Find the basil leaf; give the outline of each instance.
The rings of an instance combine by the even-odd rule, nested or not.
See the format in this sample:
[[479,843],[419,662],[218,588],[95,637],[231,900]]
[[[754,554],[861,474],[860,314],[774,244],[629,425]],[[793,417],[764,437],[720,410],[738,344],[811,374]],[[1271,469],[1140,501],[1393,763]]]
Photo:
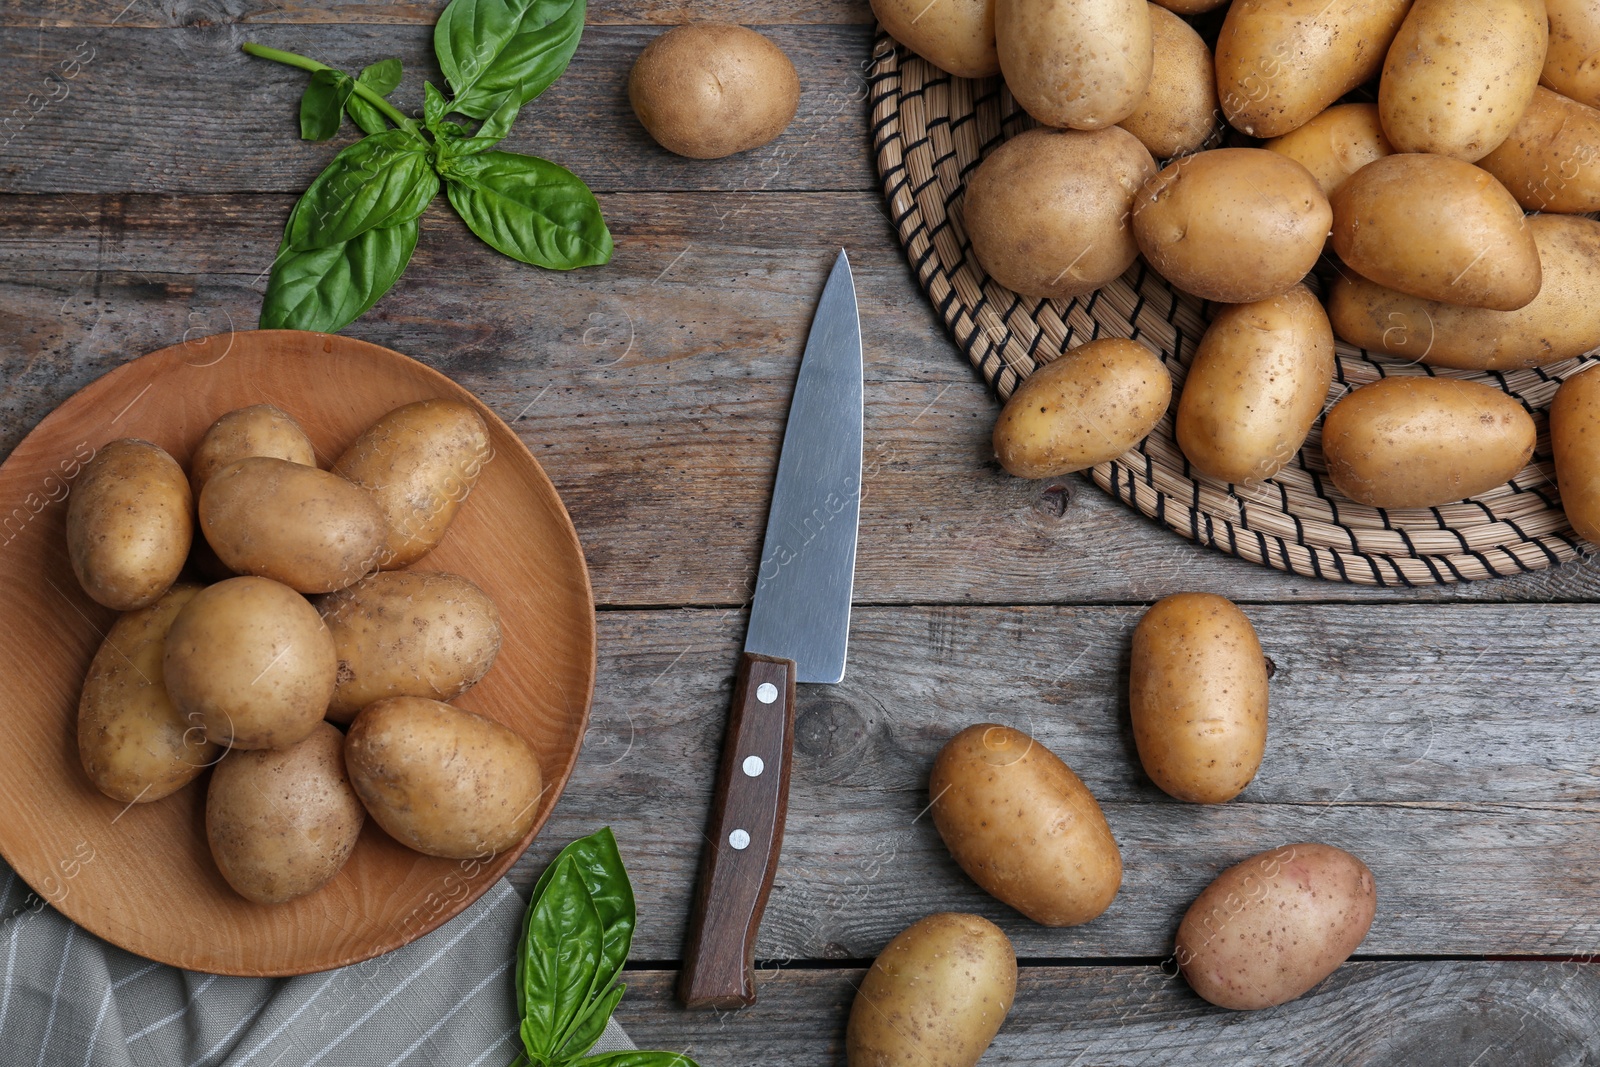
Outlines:
[[301,98],[299,117],[302,140],[323,141],[331,138],[338,132],[344,106],[353,93],[354,81],[344,72],[332,69],[325,69],[314,72]]
[[439,189],[439,180],[428,157],[427,143],[403,130],[392,130],[363,138],[341,151],[316,179],[291,212],[285,235],[291,247],[298,250],[332,247],[370,230],[396,225],[417,218]]
[[400,59],[391,57],[379,61],[364,67],[356,80],[381,95],[386,96],[399,86],[403,73],[403,67]]
[[663,1051],[630,1050],[605,1053],[585,1058],[580,1062],[584,1067],[698,1067],[694,1060],[683,1054]]
[[526,916],[518,969],[522,1008],[521,1036],[531,1060],[547,1063],[562,1037],[589,1005],[602,959],[604,944],[601,918],[573,857],[558,858],[541,891],[535,894]]
[[478,155],[453,157],[441,165],[450,202],[474,233],[495,249],[515,259],[538,266],[562,270],[607,263],[614,247],[594,195],[578,177],[558,165],[539,158],[490,150]]
[[424,104],[424,123],[427,128],[436,132],[449,110],[449,104],[439,89],[429,81],[424,88],[425,93]]
[[625,985],[615,984],[606,995],[593,1002],[587,1013],[575,1020],[568,1035],[557,1045],[556,1056],[559,1061],[572,1060],[583,1056],[596,1042],[604,1031],[607,1023],[626,989]]
[[484,119],[500,105],[502,96],[511,91],[521,106],[536,97],[563,73],[577,48],[584,26],[585,0],[451,0],[435,27],[434,46],[441,67],[454,94],[453,109],[474,118]]
[[543,873],[533,889],[535,900],[543,892],[560,861],[569,857],[575,862],[601,917],[606,943],[605,961],[609,969],[619,970],[627,958],[636,921],[636,906],[631,886],[611,828],[605,827],[593,834],[569,843]]
[[369,230],[349,241],[315,250],[293,250],[285,243],[273,265],[260,316],[259,329],[285,328],[334,333],[356,319],[390,289],[405,269],[418,239],[419,225],[413,220],[395,226]]
[[[367,66],[358,75],[355,81],[386,97],[399,85],[403,71],[401,61],[396,58],[389,58]],[[352,93],[345,103],[345,109],[358,126],[366,133],[373,134],[385,132],[391,128],[387,120],[376,107],[357,94]]]
[[492,111],[470,138],[461,142],[457,147],[461,154],[478,154],[494,146],[508,134],[520,110],[520,103],[515,93],[506,93],[499,106]]

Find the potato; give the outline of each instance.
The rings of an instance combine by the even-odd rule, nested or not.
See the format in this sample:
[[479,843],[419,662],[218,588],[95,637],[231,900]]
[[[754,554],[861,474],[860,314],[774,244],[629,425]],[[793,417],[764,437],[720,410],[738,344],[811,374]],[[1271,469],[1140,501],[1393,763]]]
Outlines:
[[1457,306],[1413,297],[1346,272],[1334,278],[1328,296],[1328,312],[1338,337],[1362,348],[1436,366],[1475,370],[1506,370],[1545,365],[1585,353],[1600,344],[1600,223],[1576,216],[1540,215],[1527,219],[1540,256],[1542,283],[1538,296],[1523,308],[1508,312]]
[[206,432],[190,460],[190,484],[194,496],[197,500],[207,480],[220,469],[240,459],[255,456],[273,457],[310,467],[317,466],[314,448],[303,430],[293,418],[274,405],[260,404],[230,411],[216,420]]
[[345,724],[367,703],[392,696],[419,696],[441,701],[453,699],[481,680],[493,662],[501,645],[500,617],[494,602],[475,584],[459,575],[430,572],[382,572],[320,599],[317,606],[332,635],[337,658],[337,683],[326,717]]
[[322,721],[301,741],[280,750],[230,752],[213,771],[206,800],[206,832],[213,858],[226,881],[243,896],[258,903],[279,903],[306,895],[331,880],[343,866],[357,842],[366,815],[344,766],[342,734],[332,725]]
[[1333,106],[1290,133],[1267,142],[1261,147],[1298,161],[1310,171],[1325,195],[1330,197],[1353,174],[1367,164],[1394,151],[1383,132],[1376,104],[1353,103]]
[[78,706],[77,739],[80,760],[89,779],[105,795],[123,803],[150,802],[164,798],[188,783],[215,759],[219,747],[206,741],[199,727],[184,720],[168,696],[163,677],[163,655],[167,632],[175,616],[201,589],[197,584],[177,583],[154,605],[122,615],[112,626],[91,663]]
[[856,992],[846,1030],[847,1067],[975,1067],[995,1036],[1014,1002],[1017,970],[1014,952],[1006,935],[992,923],[974,914],[938,913],[918,921],[893,938],[876,959]]
[[1541,76],[1542,83],[1558,93],[1589,106],[1600,108],[1600,64],[1594,63],[1594,57],[1600,54],[1600,7],[1591,0],[1545,0],[1549,24],[1549,41]]
[[1560,497],[1567,518],[1578,535],[1592,542],[1600,543],[1600,373],[1592,366],[1564,381],[1557,391],[1549,409],[1550,436]]
[[1531,102],[1507,138],[1480,161],[1480,166],[1500,181],[1526,210],[1573,214],[1600,211],[1600,110],[1576,102],[1542,87],[1536,87]]
[[1153,268],[1176,287],[1210,300],[1232,303],[1253,302],[1284,292],[1302,280],[1322,254],[1331,221],[1330,205],[1311,173],[1293,159],[1260,149],[1230,148],[1200,152],[1169,164],[1138,193],[1133,206],[1133,231],[1139,248]]
[[1145,0],[995,0],[995,29],[1000,67],[1013,97],[1030,115],[1047,126],[1092,130],[1114,125],[1134,112],[1151,82],[1154,57],[1149,5]]
[[531,830],[542,793],[540,765],[527,743],[515,732],[478,714],[425,698],[395,697],[370,703],[354,718],[345,741],[345,756],[353,784],[371,816],[396,840],[424,854],[459,859],[484,858],[516,845]]
[[1488,173],[1470,164],[1441,155],[1397,154],[1379,158],[1352,175],[1333,195],[1333,248],[1349,267],[1365,277],[1407,294],[1448,303],[1507,311],[1523,307],[1537,297],[1541,282],[1539,252],[1516,200]]
[[436,399],[407,404],[390,412],[369,428],[335,461],[334,472],[369,490],[383,512],[388,537],[378,562],[385,569],[399,568],[417,560],[438,545],[493,454],[485,424],[476,410],[456,400]]
[[1435,153],[1474,163],[1496,148],[1513,130],[1534,93],[1546,55],[1548,30],[1544,0],[1416,0],[1387,53],[1379,84],[1378,101],[1382,123],[1390,142],[1401,153]]
[[996,75],[1000,70],[995,38],[994,0],[947,0],[930,6],[925,0],[871,0],[871,8],[886,31],[903,45],[940,69],[958,77],[978,78]]
[[1122,884],[1121,852],[1094,797],[1068,766],[1039,741],[1008,727],[984,723],[965,728],[942,747],[929,778],[933,822],[958,865],[987,892],[1044,926],[1069,926],[1087,923],[1107,910]]
[[1334,334],[1320,302],[1301,284],[1282,294],[1258,302],[1223,306],[1206,329],[1187,373],[1178,404],[1175,426],[1176,440],[1191,466],[1206,475],[1230,483],[1251,483],[1272,477],[1296,455],[1323,407],[1335,370]]
[[223,564],[233,571],[270,578],[305,593],[327,592],[346,587],[377,568],[390,533],[383,513],[374,495],[336,474],[276,458],[251,456],[228,465],[209,478],[199,498],[200,528]]
[[180,464],[156,445],[137,439],[119,439],[102,446],[81,472],[69,495],[66,517],[67,546],[71,566],[84,591],[99,604],[124,612],[154,604],[175,583],[188,554],[193,536],[192,497]]
[[1129,676],[1130,713],[1135,743],[1143,768],[1157,786],[1176,799],[1196,803],[1223,803],[1238,795],[1254,777],[1263,758],[1268,734],[1268,665],[1250,620],[1229,599],[1210,593],[1178,593],[1159,600],[1146,612],[1134,631]]
[[1377,74],[1412,0],[1329,0],[1325,3],[1300,0],[1234,0],[1221,27],[1215,50],[1218,93],[1225,117],[1237,130],[1256,138],[1278,138],[1309,122],[1338,99]]
[[1132,113],[1119,122],[1122,128],[1135,135],[1153,156],[1163,159],[1199,150],[1217,129],[1218,103],[1212,54],[1200,36],[1187,22],[1162,7],[1152,5],[1149,11],[1154,45],[1154,60],[1150,84]]
[[1535,442],[1534,421],[1515,399],[1493,387],[1469,381],[1428,377],[1391,377],[1356,389],[1335,404],[1325,416],[1322,442],[1329,473],[1335,485],[1352,501],[1384,508],[1429,507],[1462,500],[1504,484],[1527,464]]
[[1376,891],[1372,872],[1354,855],[1326,844],[1298,843],[1263,852],[1223,871],[1199,896],[1184,915],[1176,937],[1176,959],[1181,972],[1197,994],[1219,1007],[1242,1010],[1270,1007],[1302,996],[1339,967],[1365,938],[1376,912]]
[[1051,477],[1087,468],[1116,458],[1145,439],[1166,412],[1171,396],[1171,377],[1160,359],[1142,345],[1122,338],[1100,338],[1071,350],[1032,373],[1013,393],[998,418],[991,440],[997,459],[1010,474],[1026,478]]
[[[721,158],[767,144],[779,136],[792,120],[797,110],[801,86],[793,64],[778,46],[757,31],[725,22],[707,21],[678,26],[651,41],[637,59],[629,75],[628,96],[635,114],[650,136],[670,152],[696,159]],[[956,33],[960,19],[945,22],[941,11],[939,24]]]
[[1095,132],[1033,128],[1003,143],[984,159],[966,184],[963,221],[975,255],[989,276],[1016,293],[1037,297],[1064,298],[1092,292],[1121,275],[1139,256],[1127,218],[1137,191],[1157,172],[1153,158],[1132,134],[1112,126]]
[[311,604],[288,586],[260,577],[244,576],[217,583],[196,594],[178,614],[168,633],[163,660],[166,687],[174,705],[187,721],[201,725],[208,740],[242,749],[287,747],[306,737],[323,718],[334,689],[336,662],[332,636]]

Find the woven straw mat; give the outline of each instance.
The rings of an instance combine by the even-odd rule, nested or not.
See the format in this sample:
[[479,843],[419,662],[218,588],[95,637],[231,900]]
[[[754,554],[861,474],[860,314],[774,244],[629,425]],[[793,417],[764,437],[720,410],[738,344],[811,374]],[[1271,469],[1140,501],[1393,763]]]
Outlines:
[[[1117,459],[1091,468],[1092,480],[1115,497],[1192,540],[1298,575],[1377,585],[1419,585],[1485,578],[1542,569],[1576,558],[1582,545],[1563,515],[1556,490],[1544,410],[1563,379],[1597,360],[1594,354],[1540,368],[1505,372],[1460,372],[1398,362],[1340,343],[1329,404],[1353,388],[1385,376],[1427,374],[1478,380],[1501,388],[1521,402],[1535,418],[1540,435],[1530,464],[1509,483],[1470,500],[1431,508],[1388,510],[1357,504],[1342,496],[1328,478],[1320,444],[1321,418],[1295,460],[1271,479],[1251,486],[1222,483],[1191,470],[1175,441],[1171,409],[1144,442]],[[1140,261],[1116,281],[1092,294],[1067,301],[1023,298],[988,279],[972,254],[962,224],[963,182],[990,148],[1036,124],[1017,106],[999,78],[969,80],[949,76],[898,45],[879,29],[872,59],[870,85],[871,126],[877,165],[891,217],[917,278],[951,334],[1002,400],[1033,370],[1074,346],[1104,335],[1137,339],[1159,353],[1174,378],[1174,402],[1208,318],[1203,301],[1173,289]]]

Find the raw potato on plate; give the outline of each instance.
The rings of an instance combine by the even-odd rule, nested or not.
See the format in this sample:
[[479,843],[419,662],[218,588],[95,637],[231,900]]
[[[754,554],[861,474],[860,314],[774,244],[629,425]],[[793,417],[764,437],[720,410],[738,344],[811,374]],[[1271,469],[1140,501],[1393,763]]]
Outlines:
[[1241,303],[1264,299],[1288,290],[1303,279],[1322,254],[1332,219],[1329,203],[1312,174],[1297,161],[1263,149],[1229,148],[1196,153],[1169,164],[1140,191],[1133,204],[1133,231],[1139,248],[1153,268],[1176,287],[1211,301]]
[[259,903],[281,903],[308,894],[335,877],[355,847],[366,814],[347,776],[342,751],[343,736],[325,721],[299,742],[281,749],[229,753],[214,770],[206,799],[206,832],[212,855],[226,881],[241,895]]
[[1051,477],[1087,468],[1118,457],[1147,437],[1166,411],[1171,399],[1171,378],[1162,361],[1143,344],[1120,338],[1099,338],[1071,350],[1037,370],[1019,385],[1001,412],[991,438],[996,457],[1007,472],[1023,478]]
[[122,615],[108,632],[90,666],[79,703],[77,726],[78,755],[89,778],[102,793],[122,803],[145,803],[165,798],[196,777],[218,757],[219,746],[207,741],[197,723],[187,721],[171,702],[164,682],[163,657],[167,633],[176,615],[201,590],[199,585],[181,583],[173,586],[156,604]]
[[1015,999],[1017,969],[1014,951],[1006,935],[990,921],[971,914],[937,913],[915,923],[894,937],[878,956],[857,990],[850,1012],[845,1041],[848,1067],[975,1067],[1001,1027]]
[[396,840],[424,854],[457,859],[487,858],[518,843],[532,827],[541,793],[541,771],[536,757],[524,739],[506,727],[474,713],[426,698],[396,697],[368,704],[354,720],[345,739],[345,759],[352,781],[368,812]]
[[494,453],[483,418],[471,406],[454,400],[434,399],[405,405],[392,411],[368,428],[334,464],[333,472],[370,491],[380,510],[387,534],[377,561],[383,569],[397,569],[416,561],[439,544]]
[[1520,309],[1507,311],[1465,307],[1414,297],[1345,271],[1334,278],[1328,292],[1328,314],[1339,337],[1361,348],[1434,366],[1473,370],[1507,370],[1543,365],[1578,356],[1600,345],[1600,222],[1578,216],[1536,215],[1526,220],[1539,252],[1542,282],[1538,297]]
[[1185,21],[1162,7],[1152,5],[1149,11],[1154,45],[1154,63],[1149,86],[1134,110],[1118,124],[1138,138],[1155,158],[1162,159],[1199,150],[1217,129],[1218,104],[1212,55],[1201,36]]
[[1435,153],[1474,163],[1492,151],[1510,134],[1530,102],[1546,57],[1548,27],[1544,0],[1416,0],[1388,51],[1381,74],[1378,100],[1383,127],[1398,152]]
[[1001,144],[976,168],[966,186],[963,221],[975,255],[987,273],[1007,288],[1026,296],[1064,298],[1092,292],[1121,275],[1139,255],[1127,217],[1138,190],[1157,172],[1154,160],[1139,140],[1122,128],[1112,127],[1094,131],[1031,129]]
[[1325,3],[1302,0],[1234,0],[1226,15],[1215,49],[1218,92],[1225,118],[1239,131],[1258,138],[1280,137],[1310,121],[1345,94],[1377,74],[1411,4],[1411,0],[1329,0]]
[[415,696],[441,701],[453,699],[484,678],[502,645],[499,612],[487,594],[468,579],[449,573],[407,571],[377,573],[343,590],[319,598],[316,606],[332,634],[337,658],[337,683],[326,715],[335,722],[347,723],[368,703],[388,697]]
[[301,427],[291,416],[271,404],[259,404],[231,411],[218,418],[207,431],[191,457],[189,474],[193,495],[197,501],[205,484],[218,471],[238,460],[254,456],[272,457],[311,467],[317,466],[314,448]]
[[133,611],[155,603],[177,579],[190,550],[193,534],[192,495],[182,468],[164,450],[145,440],[119,439],[102,446],[81,472],[69,495],[66,516],[67,549],[73,571],[85,592],[96,602],[119,611]]
[[872,0],[871,8],[886,31],[903,45],[940,69],[958,77],[975,78],[992,76],[1001,72],[995,40],[994,0],[944,0],[931,6],[924,0]]
[[1364,940],[1375,915],[1377,901],[1374,877],[1365,864],[1350,853],[1324,844],[1298,843],[1261,853],[1223,871],[1196,899],[1182,919],[1176,938],[1176,959],[1181,972],[1197,994],[1217,1006],[1238,1010],[1261,1009],[1290,1001],[1308,992],[1340,966]]
[[958,865],[985,890],[1038,923],[1049,926],[1071,926],[1089,922],[1108,909],[1122,882],[1121,852],[1095,798],[1069,767],[1039,741],[1010,727],[981,722],[960,732],[941,749],[929,778],[933,822]]
[[1341,492],[1356,502],[1384,508],[1430,507],[1462,500],[1504,484],[1526,465],[1534,447],[1536,432],[1533,420],[1516,400],[1496,387],[1457,379],[1410,376],[1385,378],[1350,392],[1325,415],[1322,443],[1330,477]]
[[251,456],[222,468],[207,481],[199,500],[200,525],[206,539],[224,565],[236,572],[269,578],[303,593],[325,593],[350,585],[377,568],[390,532],[374,495],[336,474],[276,458]]
[[1264,756],[1268,730],[1268,667],[1254,628],[1241,610],[1226,598],[1210,593],[1179,593],[1164,598],[1151,607],[1134,630],[1129,676],[1131,725],[1141,764],[1158,787],[1177,799],[1195,803],[1222,803],[1238,795],[1254,777]]
[[1190,465],[1204,474],[1231,483],[1251,483],[1272,477],[1296,455],[1325,404],[1335,369],[1334,335],[1321,303],[1301,284],[1284,293],[1258,302],[1222,306],[1205,331],[1186,375],[1175,418],[1175,437]]
[[767,144],[783,132],[796,113],[801,89],[793,64],[778,46],[757,31],[725,22],[707,21],[678,26],[651,41],[635,62],[628,81],[628,98],[639,121],[659,144],[678,155],[699,159],[720,158]]
[[1134,112],[1151,82],[1154,58],[1150,12],[1147,0],[995,0],[995,27],[1000,65],[1013,98],[1033,117],[1047,126],[1092,130],[1116,124]]
[[1331,199],[1333,214],[1332,246],[1347,266],[1366,278],[1410,295],[1447,303],[1509,311],[1528,305],[1540,292],[1541,278],[1539,251],[1521,208],[1504,187],[1482,168],[1442,155],[1404,153],[1385,156],[1360,169],[1338,188]]

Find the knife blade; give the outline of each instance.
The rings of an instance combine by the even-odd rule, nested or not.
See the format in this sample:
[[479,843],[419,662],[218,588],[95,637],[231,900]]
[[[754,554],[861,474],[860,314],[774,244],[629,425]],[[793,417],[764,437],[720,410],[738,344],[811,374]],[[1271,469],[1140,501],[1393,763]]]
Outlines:
[[841,249],[816,307],[786,424],[744,648],[738,667],[691,916],[677,996],[688,1008],[735,1008],[755,1002],[753,952],[781,850],[794,734],[796,683],[838,683],[844,676],[861,493],[863,425],[862,343],[853,279],[846,253]]

